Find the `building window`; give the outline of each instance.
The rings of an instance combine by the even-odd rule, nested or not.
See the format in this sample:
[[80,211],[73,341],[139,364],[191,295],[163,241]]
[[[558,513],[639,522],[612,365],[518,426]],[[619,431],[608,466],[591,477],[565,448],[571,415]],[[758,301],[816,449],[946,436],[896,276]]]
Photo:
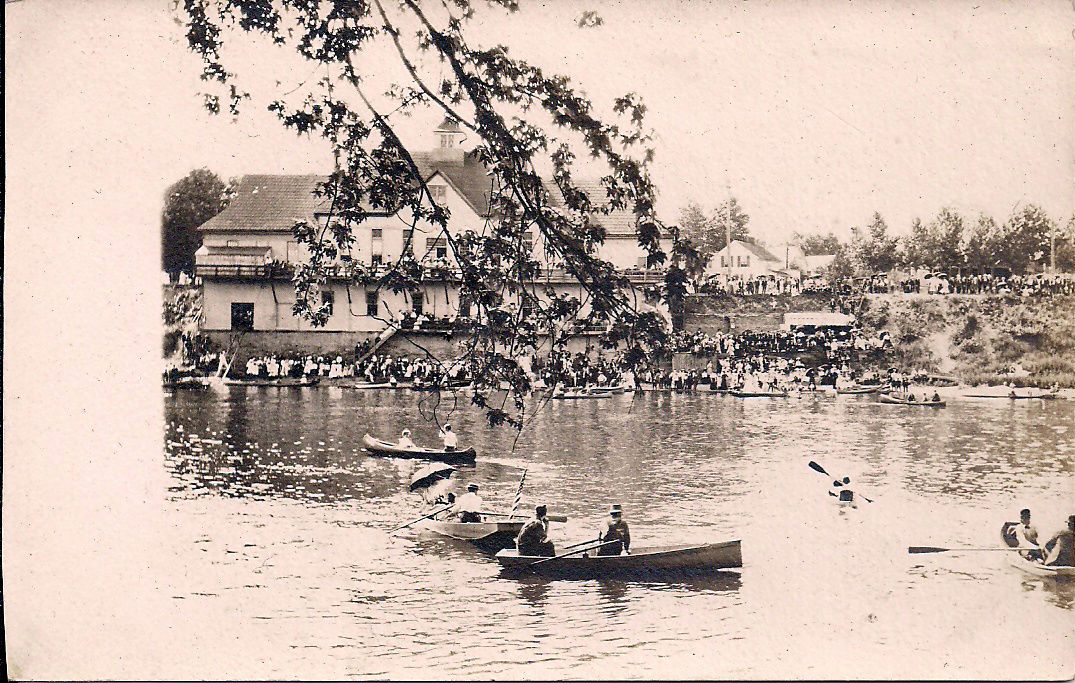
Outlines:
[[449,148],[453,147],[453,136],[450,134],[440,134],[440,146],[443,148]]
[[447,189],[445,185],[430,185],[429,188],[430,193],[434,200],[438,202],[442,202],[446,200],[447,193]]
[[405,229],[403,232],[403,237],[405,244],[413,239],[413,229]]
[[420,291],[415,291],[411,293],[412,309],[416,316],[421,316],[424,312],[424,293]]
[[741,266],[744,267],[749,267],[749,255],[741,257]]
[[383,235],[383,228],[372,228],[371,233],[372,239],[379,240],[377,239],[382,239]]
[[426,252],[432,254],[437,258],[446,258],[447,254],[447,242],[446,238],[426,238]]
[[371,255],[371,265],[375,267],[381,265],[383,261],[383,255],[379,253],[375,253]]
[[254,303],[231,303],[231,329],[236,330],[252,330],[254,326]]
[[366,294],[366,316],[376,317],[379,314],[378,307],[378,293],[375,291],[368,291]]
[[727,260],[726,256],[722,255],[721,254],[720,260],[720,264],[721,268],[726,268],[727,266]]
[[458,312],[458,316],[461,318],[469,318],[471,314],[471,304],[469,298],[464,297],[459,301]]
[[647,269],[648,258],[645,256],[639,256],[637,259],[637,267],[640,269]]
[[322,291],[321,296],[322,306],[326,308],[327,315],[333,315],[334,307],[334,292],[330,291]]

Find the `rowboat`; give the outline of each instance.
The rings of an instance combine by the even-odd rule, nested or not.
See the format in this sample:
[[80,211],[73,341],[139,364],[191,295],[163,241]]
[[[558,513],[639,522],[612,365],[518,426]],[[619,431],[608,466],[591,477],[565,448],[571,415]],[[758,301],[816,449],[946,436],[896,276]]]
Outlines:
[[772,392],[756,391],[758,392],[749,391],[733,390],[729,392],[732,396],[740,398],[771,397],[779,397],[781,398],[789,396],[787,392]]
[[884,404],[901,405],[919,407],[926,407],[937,408],[946,406],[946,401],[911,401],[894,397],[886,394],[879,395],[879,402]]
[[1018,394],[1010,393],[1008,394],[964,394],[964,396],[969,398],[992,399],[1025,400],[1032,399],[1051,400],[1057,398],[1057,394],[1053,393],[1031,394]]
[[390,389],[399,388],[399,383],[383,382],[356,382],[352,384],[342,385],[347,388],[358,389]]
[[582,578],[613,577],[634,577],[652,579],[674,579],[683,575],[701,574],[742,567],[740,540],[719,543],[678,545],[657,547],[633,547],[630,555],[602,556],[587,553],[551,559],[546,557],[520,556],[516,550],[502,550],[495,555],[503,569],[516,572],[528,570],[544,574]]
[[563,392],[556,392],[551,395],[551,399],[604,399],[611,398],[612,393],[606,392],[595,392],[584,390],[581,391]]
[[363,437],[363,443],[367,451],[373,455],[404,458],[422,458],[450,463],[465,462],[474,462],[476,458],[476,451],[472,448],[450,451],[430,449],[421,447],[409,448],[402,448],[395,444],[377,439],[367,433]]
[[843,394],[858,395],[875,393],[881,390],[882,386],[878,385],[873,386],[858,386],[840,389],[835,390],[837,394]]
[[[1075,576],[1075,566],[1051,566],[1045,565],[1038,561],[1028,559],[1018,552],[1010,552],[1008,560],[1011,564],[1022,571],[1039,577],[1070,577]],[[1007,547],[1018,547],[1019,543],[1018,539],[1007,531],[1017,525],[1017,522],[1006,522],[1001,529],[1001,539]]]
[[[1018,552],[1011,552],[1008,559],[1011,564],[1022,571],[1039,577],[1068,577],[1075,576],[1075,566],[1051,566],[1043,564],[1039,561],[1028,559]],[[1018,523],[1013,522],[1007,522],[1002,526],[1001,533],[1002,541],[1009,547],[1019,547],[1019,540],[1013,535],[1007,532]]]
[[267,379],[254,379],[250,380],[242,379],[224,379],[223,384],[230,386],[276,387],[304,387],[315,386],[320,382],[320,378],[289,378]]
[[526,521],[524,518],[496,520],[483,515],[482,522],[466,522],[431,520],[425,522],[425,528],[440,535],[469,542],[482,549],[491,552],[515,547],[515,540]]
[[615,385],[617,386],[599,387],[592,387],[589,391],[599,393],[618,394],[625,394],[626,388],[622,385]]

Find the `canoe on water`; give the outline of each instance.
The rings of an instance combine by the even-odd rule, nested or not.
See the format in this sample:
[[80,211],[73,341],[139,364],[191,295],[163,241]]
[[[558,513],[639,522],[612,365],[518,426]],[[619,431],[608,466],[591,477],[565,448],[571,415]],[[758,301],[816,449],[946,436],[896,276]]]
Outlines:
[[593,392],[582,390],[584,391],[558,392],[551,395],[551,399],[604,399],[611,398],[612,394],[609,392]]
[[446,451],[419,447],[413,448],[401,448],[396,444],[380,440],[366,433],[363,437],[363,443],[367,451],[373,455],[406,458],[421,458],[451,463],[464,462],[474,462],[476,458],[476,452],[472,447],[464,450]]
[[491,552],[515,547],[515,540],[527,519],[523,517],[509,519],[483,516],[483,522],[467,522],[430,520],[425,523],[425,528],[438,534],[455,539],[467,541],[484,550]]
[[280,378],[278,379],[223,379],[224,384],[230,386],[278,387],[304,387],[315,386],[320,382],[320,378]]
[[789,397],[787,392],[742,391],[740,390],[733,390],[729,392],[732,396],[740,398],[771,397],[776,397],[780,398]]
[[[1026,559],[1019,552],[1010,552],[1008,560],[1011,564],[1022,571],[1036,576],[1047,577],[1075,577],[1075,566],[1049,566],[1035,560]],[[1018,547],[1019,541],[1008,531],[1019,524],[1015,522],[1006,522],[1001,529],[1001,539],[1007,547]]]
[[1056,399],[1058,394],[1052,393],[1045,393],[1041,394],[1017,394],[1013,395],[1009,394],[1005,395],[997,394],[964,394],[964,396],[970,398],[993,399],[1024,400],[1034,399],[1049,400]]
[[836,389],[836,394],[848,394],[855,395],[876,393],[880,391],[882,387],[878,385],[879,386],[860,386]]
[[544,574],[582,578],[615,577],[637,577],[652,580],[666,579],[671,580],[687,575],[703,574],[742,567],[740,540],[717,543],[666,546],[660,547],[633,547],[630,555],[598,556],[592,551],[588,556],[580,554],[550,560],[546,557],[520,556],[516,550],[501,550],[495,557],[505,570],[518,571],[531,571]]
[[918,400],[914,401],[910,401],[885,394],[879,395],[879,402],[884,404],[901,405],[918,407],[937,408],[946,406],[946,401],[924,401]]

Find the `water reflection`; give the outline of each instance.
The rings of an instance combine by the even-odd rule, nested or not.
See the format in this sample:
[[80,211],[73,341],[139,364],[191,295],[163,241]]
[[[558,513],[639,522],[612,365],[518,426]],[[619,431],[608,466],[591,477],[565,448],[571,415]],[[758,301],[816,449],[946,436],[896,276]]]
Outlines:
[[[716,396],[650,395],[546,406],[516,442],[510,430],[487,430],[481,412],[461,404],[450,417],[464,444],[478,449],[478,462],[454,475],[456,482],[479,481],[490,510],[510,510],[522,468],[528,469],[520,512],[542,502],[570,519],[550,530],[557,547],[594,535],[611,501],[623,503],[635,546],[743,539],[743,571],[657,581],[641,577],[573,580],[502,573],[495,559],[469,545],[417,530],[387,531],[422,514],[422,498],[406,489],[419,462],[370,457],[361,450],[363,433],[393,438],[406,425],[418,443],[436,443],[436,428],[418,416],[415,393],[233,387],[224,392],[178,392],[166,399],[165,463],[174,478],[168,492],[174,530],[175,592],[194,629],[216,628],[263,667],[243,672],[255,678],[368,676],[420,677],[434,664],[441,677],[759,677],[830,672],[833,657],[888,658],[895,642],[907,656],[894,676],[932,678],[956,670],[968,678],[1019,676],[1026,666],[994,654],[1011,638],[1002,618],[968,627],[969,614],[1017,614],[1028,643],[1018,656],[1051,662],[1051,636],[1075,614],[1073,582],[1021,577],[994,553],[907,555],[907,545],[992,546],[1000,523],[1031,506],[1043,532],[1059,527],[1070,503],[1075,438],[1072,403],[1056,401],[1031,408],[953,401],[945,411],[902,411],[857,396],[748,401]],[[827,496],[829,480],[805,466],[813,459],[835,476],[847,475],[875,502],[841,510]],[[840,673],[868,675],[852,666]]]

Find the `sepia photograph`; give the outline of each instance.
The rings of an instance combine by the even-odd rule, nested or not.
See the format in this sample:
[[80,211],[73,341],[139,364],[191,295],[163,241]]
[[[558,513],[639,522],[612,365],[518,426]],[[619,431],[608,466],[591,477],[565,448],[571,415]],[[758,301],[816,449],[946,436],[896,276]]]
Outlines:
[[5,0],[2,588],[4,669],[11,680],[1066,680],[1075,679],[1075,5],[1069,0],[708,0]]

